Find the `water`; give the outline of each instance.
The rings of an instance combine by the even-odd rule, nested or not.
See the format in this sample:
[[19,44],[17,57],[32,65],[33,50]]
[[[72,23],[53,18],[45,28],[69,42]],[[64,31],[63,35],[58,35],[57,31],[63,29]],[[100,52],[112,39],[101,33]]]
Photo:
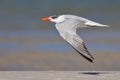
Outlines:
[[30,0],[13,0],[9,1],[1,1],[0,4],[1,4],[0,7],[0,29],[27,29],[46,29],[46,25],[48,30],[48,24],[44,23],[41,20],[40,22],[40,18],[53,15],[56,14],[72,14],[81,16],[98,22],[106,24],[113,26],[114,26],[114,29],[119,28],[120,12],[119,8],[120,6],[120,1],[118,0],[103,0],[97,1],[77,0],[69,0],[69,4],[68,1],[67,1],[62,0],[58,1],[51,0],[53,1],[45,0],[47,1],[39,0],[41,1],[37,0],[34,1]]
[[[29,30],[25,31],[27,30],[16,31],[12,30],[14,31],[1,31],[0,34],[1,34],[0,37],[1,40],[0,45],[0,50],[7,50],[14,51],[19,50],[17,51],[24,50],[35,50],[40,52],[41,51],[57,51],[62,52],[66,51],[71,52],[73,50],[67,43],[63,42],[62,38],[61,37],[62,42],[58,39],[60,36],[55,31],[49,30],[40,31],[36,30]],[[81,32],[81,34],[80,33],[79,31],[80,36],[82,34],[82,37],[87,40],[86,43],[89,49],[91,49],[95,51],[106,51],[119,52],[120,50],[120,43],[119,43],[114,40],[118,40],[116,39],[120,38],[120,32],[114,32],[110,31],[102,32],[91,31],[87,32]],[[98,41],[93,39],[99,39],[103,40],[103,44],[102,42],[97,42],[96,44],[96,41]],[[57,41],[58,42],[54,42],[50,41],[49,38],[54,38],[52,39]],[[106,42],[105,44],[104,39],[107,39],[108,38],[108,43]],[[109,41],[109,39],[112,39],[113,40],[112,43]],[[90,38],[91,40],[92,38],[93,42],[89,41]],[[39,41],[36,42],[37,38]],[[48,40],[44,40],[44,39],[48,39]],[[5,40],[6,39],[8,40]],[[17,40],[14,40],[15,39]],[[20,39],[22,40],[19,40]],[[45,41],[42,41],[43,40]]]
[[[71,55],[71,53],[74,53],[73,48],[68,44],[61,38],[60,37],[55,28],[53,23],[45,22],[41,21],[41,18],[57,14],[71,14],[81,16],[100,23],[101,23],[112,26],[109,28],[91,28],[81,29],[78,33],[85,41],[86,45],[88,49],[91,53],[97,53],[94,55],[98,55],[94,58],[96,59],[96,63],[91,66],[95,66],[96,70],[120,70],[119,60],[120,52],[120,41],[119,43],[120,37],[120,9],[119,11],[120,4],[120,0],[87,0],[1,0],[0,3],[0,70],[67,70],[88,70],[92,69],[89,64],[82,64],[78,57]],[[70,53],[68,54],[66,56],[66,53]],[[78,65],[81,64],[83,65]]]

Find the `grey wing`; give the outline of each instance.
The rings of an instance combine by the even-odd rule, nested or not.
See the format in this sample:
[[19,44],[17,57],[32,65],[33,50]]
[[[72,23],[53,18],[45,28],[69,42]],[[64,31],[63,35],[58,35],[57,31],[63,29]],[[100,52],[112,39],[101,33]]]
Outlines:
[[89,52],[86,47],[82,39],[77,35],[66,34],[69,35],[69,39],[66,39],[68,43],[70,43],[73,48],[81,55],[86,59],[91,62],[93,62],[94,58],[93,57]]
[[96,26],[101,27],[110,27],[107,25],[105,25],[92,21],[82,17],[80,17],[73,15],[66,15],[66,17],[76,20],[83,23],[81,24],[83,25],[79,24],[78,28],[89,27],[89,26],[94,27],[98,27]]

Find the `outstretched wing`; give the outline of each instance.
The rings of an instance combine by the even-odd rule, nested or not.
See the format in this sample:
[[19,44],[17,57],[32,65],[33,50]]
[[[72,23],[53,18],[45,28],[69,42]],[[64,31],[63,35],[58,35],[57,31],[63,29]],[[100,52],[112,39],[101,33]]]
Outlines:
[[70,43],[73,48],[81,55],[86,59],[91,62],[93,62],[94,58],[93,57],[89,52],[86,47],[83,41],[77,34],[75,35],[73,35],[69,33],[67,33],[66,36],[67,36],[65,40],[69,43]]
[[81,28],[85,26],[84,23],[85,23],[84,20],[83,20],[76,19],[80,17],[74,17],[74,19],[69,16],[65,16],[69,18],[63,22],[59,23],[56,24],[56,27],[61,36],[61,38],[62,36],[64,40],[65,40],[70,44],[71,44],[72,47],[81,55],[86,59],[91,62],[93,62],[93,58],[94,59],[90,53],[88,51],[83,41],[76,33],[76,29],[79,27],[81,27]]

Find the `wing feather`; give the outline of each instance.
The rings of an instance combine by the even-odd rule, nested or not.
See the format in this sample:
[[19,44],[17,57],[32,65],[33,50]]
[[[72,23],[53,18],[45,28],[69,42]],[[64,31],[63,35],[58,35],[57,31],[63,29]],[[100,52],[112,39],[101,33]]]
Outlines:
[[72,47],[82,56],[89,61],[93,63],[94,58],[89,52],[87,49],[87,48],[84,43],[82,39],[76,34],[66,33],[67,38],[66,36],[65,39],[69,44],[71,44]]
[[[82,22],[82,26],[78,26],[78,28],[88,27],[92,26],[90,27],[110,27],[107,25],[101,24],[87,19],[85,18],[73,15],[64,15],[67,17],[71,19],[73,19],[79,22]],[[81,24],[80,23],[80,25],[81,25]]]
[[69,18],[63,22],[59,23],[56,23],[55,27],[56,25],[56,28],[60,34],[60,36],[70,44],[76,51],[86,59],[91,62],[93,62],[94,59],[87,49],[84,43],[84,41],[80,38],[81,37],[76,34],[76,30],[79,26],[79,28],[85,27],[85,21],[86,19],[74,16],[65,16]]

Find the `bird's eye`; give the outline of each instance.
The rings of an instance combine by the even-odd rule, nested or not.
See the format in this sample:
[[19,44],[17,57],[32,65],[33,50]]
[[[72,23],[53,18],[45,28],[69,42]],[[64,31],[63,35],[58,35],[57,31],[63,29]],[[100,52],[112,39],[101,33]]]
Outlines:
[[50,18],[54,19],[58,17],[59,16],[53,16]]

